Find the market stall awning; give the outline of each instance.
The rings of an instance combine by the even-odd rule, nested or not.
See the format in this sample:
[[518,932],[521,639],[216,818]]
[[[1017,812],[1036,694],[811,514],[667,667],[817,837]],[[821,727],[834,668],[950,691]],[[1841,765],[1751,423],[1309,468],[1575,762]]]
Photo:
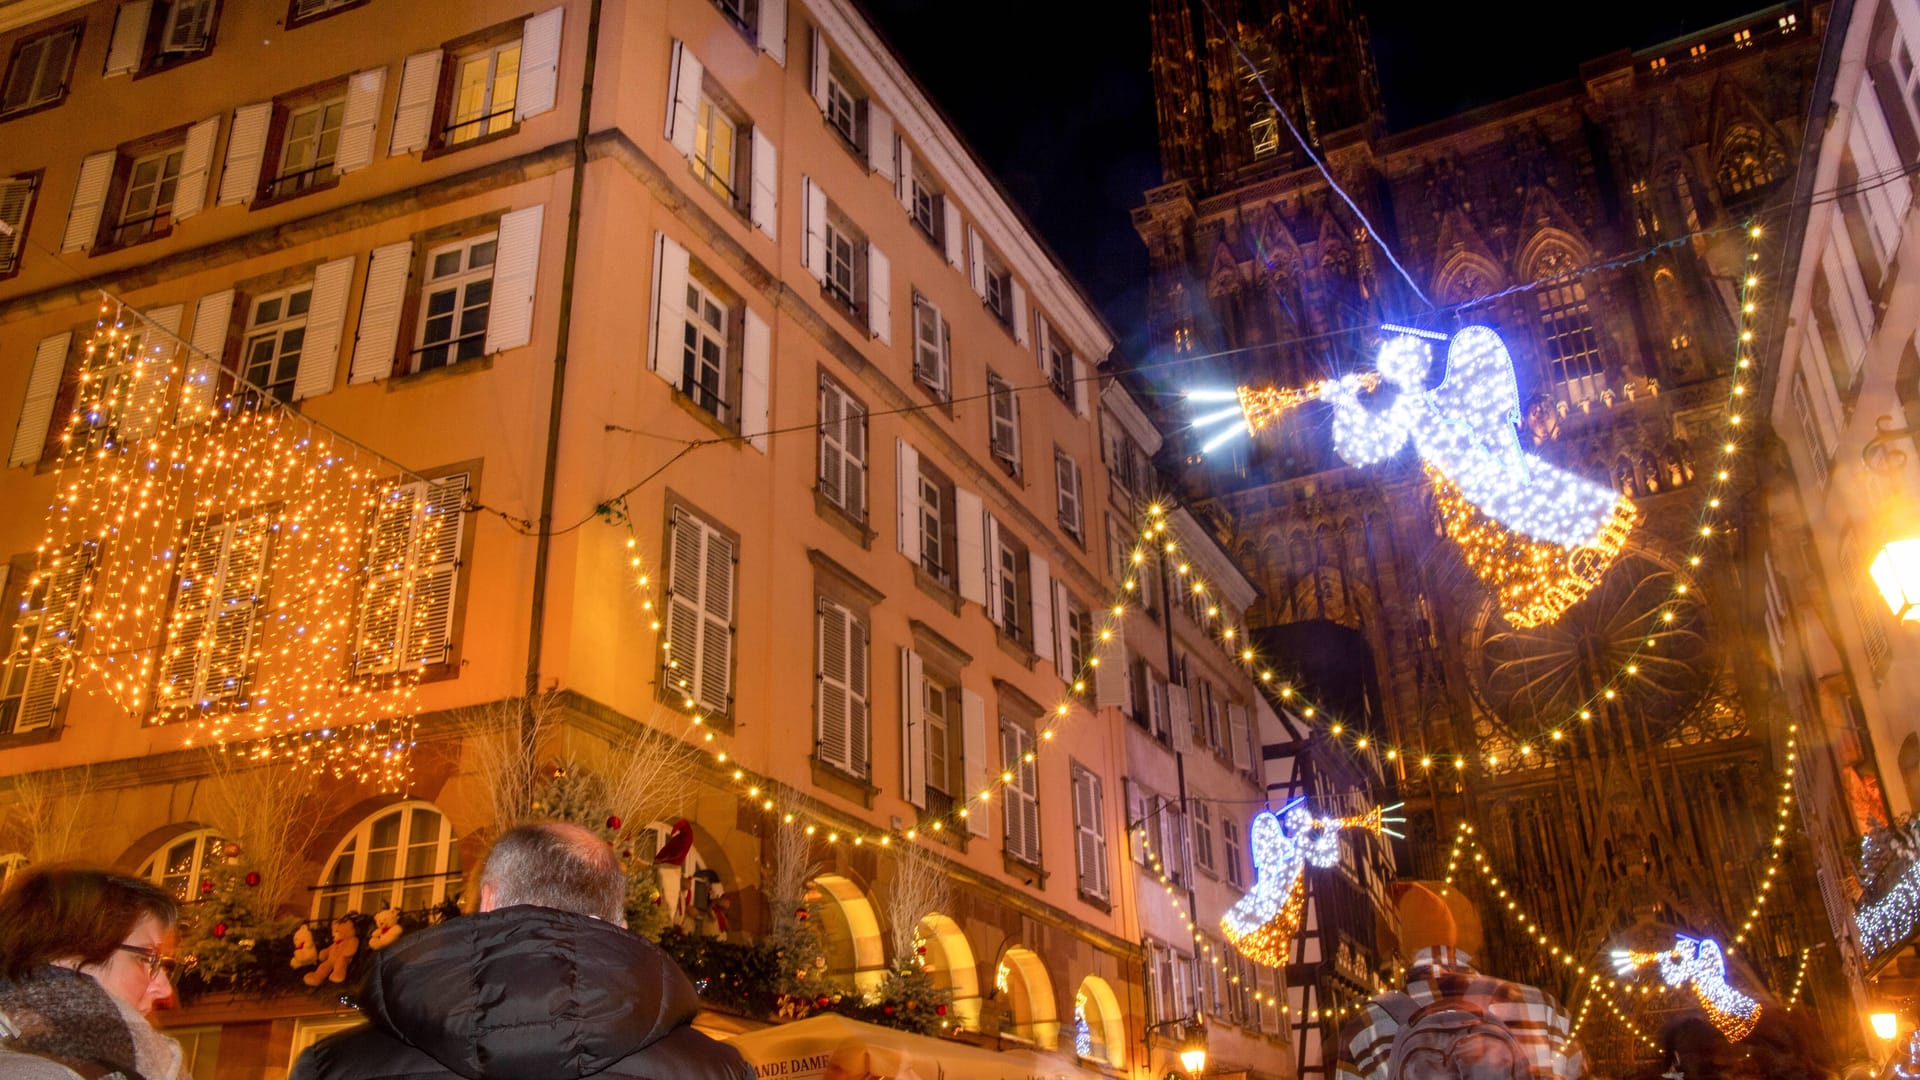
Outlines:
[[1069,1056],[1023,1049],[998,1052],[956,1041],[920,1035],[852,1020],[832,1013],[735,1036],[730,1042],[746,1057],[760,1080],[1010,1080],[1100,1080],[1102,1074],[1078,1066]]

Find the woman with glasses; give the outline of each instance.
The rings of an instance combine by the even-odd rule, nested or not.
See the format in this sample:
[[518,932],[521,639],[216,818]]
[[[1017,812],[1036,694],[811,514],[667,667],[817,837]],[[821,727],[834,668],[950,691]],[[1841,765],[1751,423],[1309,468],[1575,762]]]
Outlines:
[[103,870],[70,864],[29,869],[15,876],[0,897],[0,1078],[7,1080],[77,1080],[123,1074],[132,1080],[188,1080],[179,1044],[153,1027],[147,1018],[157,1003],[171,996],[172,934],[180,912],[174,897],[149,882]]

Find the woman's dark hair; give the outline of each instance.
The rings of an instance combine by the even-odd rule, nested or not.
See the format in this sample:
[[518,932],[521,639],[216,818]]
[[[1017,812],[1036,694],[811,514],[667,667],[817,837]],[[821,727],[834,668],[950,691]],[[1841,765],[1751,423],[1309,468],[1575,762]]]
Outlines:
[[21,870],[0,894],[0,979],[21,980],[43,965],[77,957],[89,965],[107,962],[143,917],[151,916],[168,928],[178,922],[179,904],[172,895],[148,881],[80,864],[58,864]]

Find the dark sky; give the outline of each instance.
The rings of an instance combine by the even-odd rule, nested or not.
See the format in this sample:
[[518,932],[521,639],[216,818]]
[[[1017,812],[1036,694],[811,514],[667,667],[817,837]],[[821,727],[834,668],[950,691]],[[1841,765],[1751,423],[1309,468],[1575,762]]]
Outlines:
[[[1160,178],[1150,75],[1146,0],[860,0],[923,84],[1072,272],[1134,355],[1142,323],[1147,265],[1145,253],[1128,215]],[[1578,75],[1578,64],[1621,48],[1639,48],[1694,32],[1765,6],[1752,0],[1622,0],[1584,5],[1578,18],[1560,19],[1561,6],[1536,0],[1499,0],[1475,4],[1355,0],[1369,18],[1390,127],[1399,130]]]

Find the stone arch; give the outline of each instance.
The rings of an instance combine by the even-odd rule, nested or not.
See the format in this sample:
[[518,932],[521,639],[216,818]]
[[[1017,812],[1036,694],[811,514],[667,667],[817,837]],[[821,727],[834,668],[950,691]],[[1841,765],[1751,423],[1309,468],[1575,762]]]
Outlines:
[[[1099,976],[1087,975],[1076,992],[1075,1011],[1075,1052],[1078,1057],[1118,1069],[1126,1068],[1126,1025],[1119,999],[1109,983]],[[1083,1025],[1087,1033],[1084,1045],[1080,1032]]]
[[1737,199],[1767,186],[1784,174],[1790,165],[1780,133],[1737,86],[1725,81],[1716,86],[1712,96],[1714,117],[1712,145],[1713,178],[1723,201]]
[[1017,1037],[1028,1039],[1044,1049],[1053,1050],[1057,1045],[1060,1025],[1052,981],[1043,963],[1031,949],[1020,945],[1009,945],[1002,953],[995,972],[995,995],[1003,1003],[1002,1027]]
[[1585,266],[1591,259],[1591,248],[1579,237],[1563,229],[1550,226],[1538,229],[1523,245],[1515,261],[1521,281],[1536,281],[1559,276],[1571,269]]
[[1435,297],[1442,303],[1460,303],[1484,296],[1500,287],[1506,278],[1495,261],[1475,252],[1461,251],[1452,256],[1434,279]]
[[971,944],[954,919],[944,914],[932,913],[922,918],[915,928],[915,936],[926,950],[927,967],[936,986],[948,990],[951,996],[952,1026],[957,1029],[978,1030],[982,1004],[978,967]]
[[809,882],[806,899],[820,911],[821,934],[828,962],[828,976],[831,981],[861,991],[869,991],[878,987],[886,975],[886,959],[878,914],[865,890],[853,880],[837,874],[821,874]]

